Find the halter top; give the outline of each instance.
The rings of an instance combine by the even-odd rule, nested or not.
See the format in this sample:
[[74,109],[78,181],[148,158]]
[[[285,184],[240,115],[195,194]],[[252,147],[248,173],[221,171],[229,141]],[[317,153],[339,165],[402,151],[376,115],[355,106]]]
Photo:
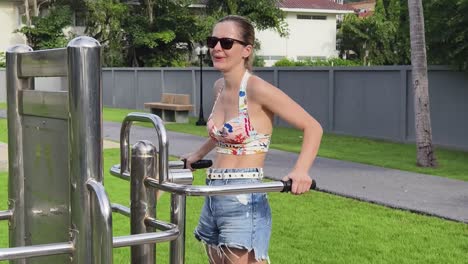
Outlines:
[[[224,123],[222,128],[218,129],[214,123],[213,118],[213,110],[207,122],[207,129],[210,137],[217,141],[217,152],[219,153],[235,155],[245,155],[268,152],[271,136],[270,134],[263,134],[259,133],[252,127],[247,109],[247,91],[246,93],[247,82],[250,76],[250,72],[246,71],[242,79],[239,94],[238,116]],[[214,108],[218,100],[222,89],[218,92],[218,97],[213,107]]]

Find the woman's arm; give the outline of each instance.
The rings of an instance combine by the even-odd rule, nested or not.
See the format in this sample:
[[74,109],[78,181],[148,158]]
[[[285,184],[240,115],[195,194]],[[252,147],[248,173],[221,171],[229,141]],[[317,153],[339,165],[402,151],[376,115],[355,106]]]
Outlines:
[[308,173],[317,155],[323,131],[320,124],[298,104],[282,91],[258,77],[254,77],[248,84],[253,89],[249,89],[249,98],[281,118],[296,128],[303,131],[303,141],[300,153],[295,165],[289,174],[282,179],[284,180],[293,179],[292,193],[296,194],[300,194],[309,190],[312,181]]
[[[210,137],[203,143],[197,151],[181,156],[181,158],[186,160],[186,164],[187,168],[192,169],[191,166],[192,163],[202,159],[212,150],[214,149],[216,145],[216,141]],[[224,80],[222,78],[217,80],[214,84],[214,92],[215,96],[214,97],[213,104],[216,102],[222,88],[224,84]]]

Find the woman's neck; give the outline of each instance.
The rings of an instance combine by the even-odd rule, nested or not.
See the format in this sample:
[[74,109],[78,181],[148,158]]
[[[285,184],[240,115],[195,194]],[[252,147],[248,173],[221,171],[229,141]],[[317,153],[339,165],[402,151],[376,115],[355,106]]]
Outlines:
[[225,89],[231,90],[232,89],[238,90],[240,88],[240,84],[242,79],[244,75],[247,70],[243,67],[239,67],[239,68],[231,70],[231,71],[223,73],[225,85]]

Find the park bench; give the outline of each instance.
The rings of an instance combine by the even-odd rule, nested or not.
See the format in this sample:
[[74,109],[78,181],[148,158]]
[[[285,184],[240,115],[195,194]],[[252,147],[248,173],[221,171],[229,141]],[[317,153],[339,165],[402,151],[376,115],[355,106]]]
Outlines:
[[161,117],[162,121],[181,123],[188,123],[188,113],[193,109],[193,105],[190,102],[190,95],[186,94],[181,94],[163,93],[162,95],[161,102],[150,102],[144,103],[144,107],[150,109],[151,113],[155,114]]

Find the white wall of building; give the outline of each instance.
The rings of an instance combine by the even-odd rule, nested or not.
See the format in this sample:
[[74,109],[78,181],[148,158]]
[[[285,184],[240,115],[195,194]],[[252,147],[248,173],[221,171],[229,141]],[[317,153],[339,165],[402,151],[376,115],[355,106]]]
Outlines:
[[25,44],[26,40],[22,34],[17,33],[13,33],[16,29],[20,28],[20,20],[17,7],[11,2],[0,2],[0,33],[2,37],[0,39],[0,52],[4,52],[10,47],[16,44]]
[[[262,56],[265,60],[265,66],[270,66],[276,61],[283,57],[296,60],[302,60],[308,57],[313,59],[334,57],[337,55],[336,46],[336,14],[295,12],[288,12],[285,20],[288,24],[289,34],[287,37],[281,38],[278,33],[272,30],[257,31],[256,36],[261,45],[261,50],[257,51],[257,56]],[[298,19],[298,15],[303,17],[308,19]],[[326,17],[326,20],[321,19]]]

